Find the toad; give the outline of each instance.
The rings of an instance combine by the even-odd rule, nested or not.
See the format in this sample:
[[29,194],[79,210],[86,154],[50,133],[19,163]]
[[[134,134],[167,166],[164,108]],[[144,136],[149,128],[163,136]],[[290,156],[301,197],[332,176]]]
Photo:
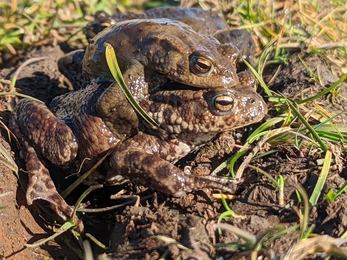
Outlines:
[[69,54],[59,61],[59,69],[73,82],[75,90],[83,86],[83,80],[76,81],[76,75],[71,72],[73,70],[82,71],[88,82],[113,81],[105,59],[105,43],[110,43],[116,52],[119,65],[126,83],[130,89],[137,89],[136,93],[143,96],[164,84],[172,81],[198,88],[206,88],[227,86],[231,87],[239,84],[235,63],[239,56],[238,48],[229,43],[222,44],[213,37],[197,33],[184,23],[163,18],[159,19],[130,20],[118,23],[114,26],[106,28],[91,40],[85,51],[79,50]]
[[239,49],[242,59],[246,59],[249,63],[253,64],[255,44],[250,34],[245,29],[240,29],[230,28],[220,12],[212,10],[204,10],[200,8],[195,8],[166,6],[164,7],[159,7],[146,10],[142,13],[119,13],[112,15],[110,15],[104,11],[98,11],[94,17],[94,21],[90,22],[85,28],[85,33],[88,39],[90,39],[107,27],[116,24],[121,21],[136,19],[147,19],[166,18],[182,22],[188,25],[196,32],[201,34],[210,35],[217,39],[222,43],[232,43]]
[[[209,141],[218,133],[251,124],[260,121],[267,111],[264,101],[253,89],[255,81],[247,71],[238,74],[241,83],[233,86],[227,85],[211,89],[198,89],[177,83],[172,83],[138,100],[143,109],[158,123],[152,127],[134,112],[116,83],[101,85],[95,82],[82,89],[55,98],[49,108],[43,103],[23,98],[17,105],[10,125],[21,144],[29,180],[27,188],[26,198],[29,205],[35,200],[40,199],[48,201],[57,214],[64,218],[72,215],[72,209],[57,192],[46,165],[47,160],[55,165],[79,168],[85,158],[90,158],[92,163],[83,165],[83,171],[87,170],[110,149],[114,149],[104,167],[108,170],[94,172],[86,181],[90,183],[118,184],[123,178],[166,194],[179,197],[191,192],[205,188],[209,188],[227,192],[234,192],[237,182],[227,177],[205,176],[196,176],[183,171],[172,163]],[[119,124],[129,125],[120,132]],[[136,91],[132,88],[132,93],[136,96]]]

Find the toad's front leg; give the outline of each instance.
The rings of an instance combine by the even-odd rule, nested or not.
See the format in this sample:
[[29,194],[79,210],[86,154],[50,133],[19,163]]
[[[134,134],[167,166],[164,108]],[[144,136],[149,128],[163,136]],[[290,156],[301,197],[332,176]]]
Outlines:
[[23,99],[17,105],[14,116],[11,119],[10,127],[19,140],[22,147],[22,151],[26,165],[26,168],[29,178],[26,195],[28,205],[31,205],[34,200],[41,199],[48,201],[57,214],[64,218],[72,216],[72,209],[58,193],[50,176],[49,172],[40,159],[41,157],[50,160],[53,164],[60,165],[66,165],[76,157],[78,148],[77,143],[71,129],[67,126],[63,120],[57,119],[44,103],[34,101],[27,99]]
[[180,148],[173,143],[163,141],[153,136],[140,133],[139,134],[119,145],[112,156],[110,163],[112,168],[116,170],[116,173],[120,174],[125,177],[134,182],[175,197],[179,197],[183,196],[187,193],[205,188],[210,188],[232,193],[236,191],[239,181],[227,177],[205,176],[199,176],[187,174],[168,161],[181,156],[174,153],[181,153]]

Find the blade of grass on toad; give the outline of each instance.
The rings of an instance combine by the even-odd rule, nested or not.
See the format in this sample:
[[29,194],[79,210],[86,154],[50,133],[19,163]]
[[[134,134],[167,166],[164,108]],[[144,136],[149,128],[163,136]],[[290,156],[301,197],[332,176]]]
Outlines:
[[142,108],[135,99],[134,99],[125,82],[119,67],[114,49],[109,43],[105,43],[105,49],[106,47],[105,54],[107,63],[111,73],[114,78],[129,102],[133,107],[150,126],[158,126],[158,123],[151,118]]

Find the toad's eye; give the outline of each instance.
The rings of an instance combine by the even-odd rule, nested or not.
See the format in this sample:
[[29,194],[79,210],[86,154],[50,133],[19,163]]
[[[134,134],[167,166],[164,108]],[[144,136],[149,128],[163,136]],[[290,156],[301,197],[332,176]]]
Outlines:
[[226,112],[228,112],[232,110],[234,106],[234,99],[232,96],[224,94],[218,94],[220,95],[216,95],[213,99],[213,105],[217,111],[221,113]]
[[210,111],[213,115],[222,116],[226,116],[238,113],[237,111],[241,111],[238,108],[239,104],[238,100],[240,100],[240,98],[235,98],[238,96],[236,96],[232,93],[231,92],[233,91],[227,91],[219,92],[214,89],[212,89],[212,90],[206,93],[204,97],[208,105]]
[[211,61],[206,57],[202,56],[197,53],[191,55],[190,62],[190,68],[192,72],[200,76],[207,76],[211,73],[213,69],[213,65]]

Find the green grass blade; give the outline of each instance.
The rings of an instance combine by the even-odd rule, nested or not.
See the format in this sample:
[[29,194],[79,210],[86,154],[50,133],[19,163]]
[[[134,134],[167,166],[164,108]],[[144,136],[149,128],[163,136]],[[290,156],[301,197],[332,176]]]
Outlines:
[[344,192],[345,192],[345,191],[347,187],[347,182],[345,182],[341,188],[336,192],[336,197],[339,196]]
[[312,206],[315,206],[317,203],[322,190],[326,180],[327,176],[328,175],[332,159],[332,153],[329,149],[326,153],[325,157],[324,162],[321,173],[316,184],[313,192],[310,198],[309,202],[310,202]]
[[59,228],[58,232],[55,233],[51,236],[50,236],[43,240],[39,242],[32,244],[26,244],[26,247],[31,248],[32,248],[36,247],[41,246],[57,237],[63,233],[71,229],[75,226],[72,222],[67,221]]
[[158,126],[158,123],[151,118],[142,108],[135,99],[134,99],[125,82],[119,67],[114,49],[109,43],[105,43],[106,51],[105,49],[105,54],[107,63],[112,75],[115,79],[117,83],[126,97],[127,99],[133,107],[150,126]]
[[314,127],[322,131],[333,132],[337,131],[336,130],[336,128],[339,132],[343,133],[347,133],[347,125],[341,124],[335,124],[334,127],[330,125],[323,125],[318,127],[320,128]]
[[304,104],[304,103],[312,101],[321,97],[327,94],[334,89],[345,80],[347,79],[347,74],[344,74],[340,79],[328,88],[321,92],[320,92],[316,95],[311,97],[297,102],[297,104]]
[[326,196],[325,199],[326,200],[330,202],[334,201],[334,200],[344,192],[346,191],[347,186],[347,182],[345,182],[342,186],[336,193],[332,190],[329,190],[329,191]]
[[93,165],[93,167],[86,172],[77,179],[68,187],[60,194],[63,198],[65,198],[79,185],[91,175],[97,167],[99,167],[104,160],[114,151],[114,147],[113,149],[110,149],[98,162]]
[[313,137],[319,144],[321,148],[322,149],[326,152],[328,149],[327,145],[325,144],[314,129],[301,114],[296,107],[294,102],[284,97],[286,100],[289,106],[295,113],[308,130],[309,130]]
[[258,251],[263,248],[264,248],[264,244],[269,241],[271,241],[275,239],[274,237],[278,235],[277,234],[284,231],[285,229],[285,227],[280,225],[278,225],[268,229],[258,237],[257,238],[257,242],[254,244],[253,249],[254,250]]
[[[267,134],[268,133],[267,129],[280,122],[283,121],[283,118],[279,117],[275,118],[273,118],[264,123],[255,130],[247,139],[244,145],[245,146],[247,146],[252,143],[259,138]],[[237,160],[245,154],[248,150],[247,150],[243,148],[238,151],[234,156],[232,156],[229,162],[230,172],[231,176],[235,177],[234,166]]]
[[280,187],[278,182],[269,174],[265,171],[259,168],[260,167],[254,167],[256,166],[249,165],[250,168],[254,170],[258,173],[258,172],[264,175],[272,184],[277,191]]
[[331,142],[339,142],[344,141],[342,142],[347,142],[347,136],[345,135],[341,135],[337,133],[328,132],[324,131],[316,131],[319,135],[321,139],[327,140]]
[[103,185],[102,184],[98,184],[96,185],[90,186],[89,188],[82,193],[75,204],[75,205],[72,217],[71,218],[72,220],[75,219],[76,213],[79,206],[82,202],[85,197],[91,192],[97,189],[103,188]]
[[272,96],[272,94],[270,90],[263,80],[262,78],[254,68],[245,60],[244,61],[244,62],[248,68],[254,75],[257,79],[259,83],[264,90],[266,94],[270,97]]

